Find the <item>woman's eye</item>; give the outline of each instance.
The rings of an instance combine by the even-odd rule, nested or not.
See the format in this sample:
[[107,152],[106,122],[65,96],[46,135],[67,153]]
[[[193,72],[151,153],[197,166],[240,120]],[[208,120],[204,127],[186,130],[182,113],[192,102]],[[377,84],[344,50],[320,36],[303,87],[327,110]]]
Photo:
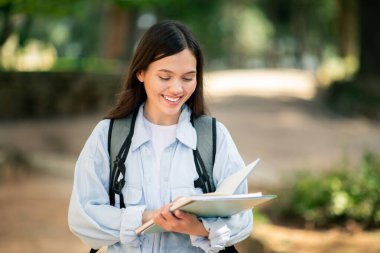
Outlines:
[[182,79],[186,82],[190,82],[193,81],[193,78],[184,78]]
[[170,77],[163,77],[159,76],[160,79],[166,81],[170,80]]

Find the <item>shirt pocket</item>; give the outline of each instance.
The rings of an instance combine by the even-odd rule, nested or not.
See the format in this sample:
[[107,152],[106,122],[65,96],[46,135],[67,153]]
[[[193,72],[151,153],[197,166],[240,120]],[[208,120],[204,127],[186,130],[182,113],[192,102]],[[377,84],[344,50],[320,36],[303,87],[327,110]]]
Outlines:
[[170,198],[171,202],[175,200],[179,197],[184,196],[200,195],[202,194],[202,190],[197,188],[186,187],[183,187],[179,188],[172,188],[171,190],[171,194]]
[[143,202],[142,199],[142,190],[140,189],[128,186],[127,185],[125,192],[123,193],[126,206],[137,205],[141,204]]

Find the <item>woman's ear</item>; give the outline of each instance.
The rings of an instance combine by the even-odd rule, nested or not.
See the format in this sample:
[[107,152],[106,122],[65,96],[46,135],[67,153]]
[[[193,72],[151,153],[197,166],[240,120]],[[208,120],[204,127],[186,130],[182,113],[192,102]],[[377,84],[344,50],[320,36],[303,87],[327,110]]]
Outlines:
[[145,72],[142,70],[141,70],[137,72],[136,75],[137,79],[141,82],[143,83],[144,82]]

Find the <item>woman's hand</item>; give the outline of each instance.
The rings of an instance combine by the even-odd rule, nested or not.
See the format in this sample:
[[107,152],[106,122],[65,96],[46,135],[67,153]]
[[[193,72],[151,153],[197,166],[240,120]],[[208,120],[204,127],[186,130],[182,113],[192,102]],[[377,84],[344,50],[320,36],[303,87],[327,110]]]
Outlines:
[[208,232],[203,225],[203,223],[194,215],[178,210],[171,212],[169,209],[171,205],[165,205],[160,210],[156,211],[150,211],[155,212],[154,218],[154,222],[158,225],[162,227],[166,230],[171,232],[175,232],[199,236],[208,237]]
[[142,223],[148,222],[149,221],[153,219],[158,215],[159,215],[160,210],[146,210],[143,212],[142,219]]

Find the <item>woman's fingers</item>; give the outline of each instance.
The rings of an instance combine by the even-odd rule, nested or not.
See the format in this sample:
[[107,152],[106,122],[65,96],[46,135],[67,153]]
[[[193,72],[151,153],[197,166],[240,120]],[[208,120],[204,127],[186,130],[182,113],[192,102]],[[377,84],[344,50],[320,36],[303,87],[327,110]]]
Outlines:
[[161,208],[159,213],[154,220],[154,222],[165,229],[169,231],[174,231],[176,227],[177,221],[178,219],[169,211],[170,205],[167,205]]
[[185,220],[190,218],[190,214],[188,214],[184,212],[179,210],[175,210],[173,214],[175,214],[173,215],[179,219],[184,220]]
[[170,210],[170,205],[166,205],[159,210],[159,214],[155,217],[154,222],[158,225],[164,228],[165,230],[173,232],[178,232],[188,234],[206,236],[209,234],[204,228],[203,224],[200,222],[196,216],[179,210],[172,212]]
[[171,221],[176,218],[174,217],[173,213],[170,210],[170,205],[166,205],[166,207],[165,205],[161,211],[161,215],[166,219],[164,220]]

